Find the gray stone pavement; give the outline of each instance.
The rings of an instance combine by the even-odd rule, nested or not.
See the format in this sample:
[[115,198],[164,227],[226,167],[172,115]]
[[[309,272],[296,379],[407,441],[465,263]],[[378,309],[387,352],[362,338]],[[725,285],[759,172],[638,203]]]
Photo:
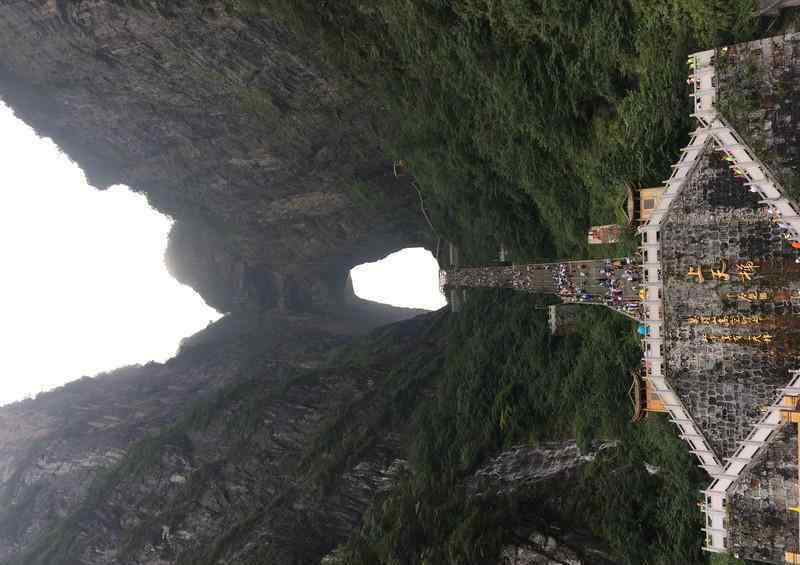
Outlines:
[[633,261],[625,259],[608,259],[517,265],[492,265],[452,268],[443,273],[442,282],[443,290],[458,288],[507,288],[520,291],[555,295],[565,302],[572,303],[601,304],[630,315],[638,314],[640,269]]

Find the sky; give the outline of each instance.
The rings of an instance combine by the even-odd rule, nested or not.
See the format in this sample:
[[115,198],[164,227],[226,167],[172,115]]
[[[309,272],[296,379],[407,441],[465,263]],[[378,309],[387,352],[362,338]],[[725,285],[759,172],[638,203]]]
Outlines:
[[[195,333],[220,317],[193,289],[178,282],[167,272],[163,257],[172,220],[150,208],[145,197],[119,185],[102,192],[88,185],[82,171],[48,139],[41,139],[0,101],[0,316],[0,405],[30,397],[70,381],[131,364],[166,361],[176,353],[181,339]],[[436,309],[445,303],[438,291],[438,269],[432,255],[423,249],[408,249],[389,256],[384,262],[367,264],[353,270],[355,292],[364,298],[405,306]]]
[[150,208],[145,197],[118,185],[103,192],[87,185],[83,172],[49,140],[40,138],[0,102],[0,315],[0,405],[35,394],[75,379],[131,364],[166,360],[174,355],[181,339],[207,326],[220,317],[189,286],[181,285],[167,273],[163,258],[171,220]]
[[407,248],[392,254],[378,262],[361,264],[350,271],[356,296],[366,299],[398,306],[437,310],[446,304],[446,300],[439,290],[439,266],[431,253],[423,248]]

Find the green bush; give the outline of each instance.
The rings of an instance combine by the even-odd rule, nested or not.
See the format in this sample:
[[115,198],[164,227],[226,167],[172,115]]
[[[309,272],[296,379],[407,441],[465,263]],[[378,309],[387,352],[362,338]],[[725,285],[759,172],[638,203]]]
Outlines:
[[[703,477],[669,424],[655,416],[635,426],[630,423],[632,409],[627,395],[630,369],[638,365],[641,353],[630,321],[602,308],[586,307],[581,313],[577,335],[551,337],[543,298],[509,292],[485,291],[471,293],[464,310],[449,320],[446,362],[438,378],[436,397],[417,408],[409,470],[398,487],[378,503],[367,516],[362,530],[344,551],[346,564],[479,563],[496,558],[502,546],[519,541],[519,529],[548,532],[557,537],[567,531],[588,533],[621,563],[663,565],[701,562],[701,519],[696,504]],[[513,500],[500,497],[469,498],[464,491],[463,482],[486,458],[511,445],[577,438],[586,448],[592,439],[617,439],[619,447],[596,459],[574,483],[547,484],[542,490],[516,494]],[[660,469],[654,476],[647,471],[645,462]]]
[[686,83],[686,56],[690,51],[749,38],[755,31],[754,0],[698,2],[691,0],[541,0],[533,3],[527,0],[393,0],[320,2],[316,0],[250,0],[239,7],[243,13],[276,15],[326,45],[328,57],[375,94],[386,106],[384,134],[392,157],[409,162],[438,231],[461,244],[468,260],[483,260],[494,255],[501,241],[521,258],[544,258],[586,253],[586,229],[590,224],[617,221],[625,183],[660,184],[688,136],[690,107]]

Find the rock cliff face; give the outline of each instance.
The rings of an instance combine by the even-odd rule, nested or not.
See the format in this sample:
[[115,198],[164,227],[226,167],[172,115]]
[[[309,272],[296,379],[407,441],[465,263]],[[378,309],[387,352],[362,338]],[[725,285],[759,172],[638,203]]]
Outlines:
[[[344,345],[349,339],[324,331],[311,332],[307,320],[273,316],[268,320],[223,320],[194,337],[171,362],[124,368],[96,378],[77,381],[60,389],[0,410],[0,563],[18,565],[175,565],[320,563],[357,528],[362,514],[405,467],[403,443],[413,428],[405,417],[384,422],[390,378],[415,355],[430,359],[443,354],[445,312],[437,312],[383,328],[358,345]],[[486,463],[473,478],[474,497],[508,492],[514,482],[520,489],[572,476],[592,455],[580,454],[573,441],[534,448],[517,447]],[[607,563],[602,554],[586,553],[595,541],[562,537],[556,549],[546,534],[531,534],[529,542],[508,551],[506,557],[574,558],[574,563]],[[423,379],[404,391],[412,405],[425,400],[435,383]],[[367,363],[352,363],[351,354],[368,355]],[[599,443],[594,452],[614,447]]]
[[343,338],[326,331],[312,331],[307,320],[274,317],[261,321],[220,321],[236,329],[212,327],[194,338],[170,363],[124,368],[99,378],[79,380],[49,394],[0,409],[0,563],[39,564],[314,563],[347,537],[374,495],[389,485],[402,453],[399,445],[404,426],[387,428],[353,459],[339,462],[325,482],[317,477],[329,461],[316,458],[316,444],[347,411],[368,412],[380,404],[387,366],[399,363],[408,353],[425,347],[434,355],[443,345],[440,338],[421,345],[420,338],[445,315],[439,312],[384,329],[380,341],[388,344],[363,367],[327,360]]
[[349,268],[409,245],[431,244],[410,178],[397,177],[380,141],[380,130],[393,126],[361,86],[324,62],[312,40],[291,34],[275,18],[243,15],[232,1],[151,0],[25,0],[0,3],[0,97],[43,136],[48,136],[84,168],[90,182],[100,189],[120,182],[146,194],[154,207],[176,219],[167,258],[175,277],[197,289],[210,305],[224,312],[253,307],[300,311],[331,308],[341,301]]
[[[368,412],[385,373],[371,365],[328,364],[328,356],[352,334],[421,313],[355,299],[346,278],[350,268],[403,247],[432,243],[409,177],[397,177],[381,143],[380,129],[392,126],[360,85],[324,62],[312,40],[291,34],[277,19],[236,15],[235,1],[33,0],[0,3],[0,98],[42,135],[52,137],[100,190],[118,182],[146,194],[152,206],[175,219],[167,253],[168,268],[228,317],[184,342],[180,355],[168,363],[122,369],[98,378],[77,381],[37,399],[0,409],[0,563],[282,563],[313,563],[345,538],[376,491],[386,485],[400,456],[398,429],[375,439],[357,460],[342,462],[324,483],[314,476],[324,465],[308,466],[320,437],[342,412],[355,405]],[[416,329],[431,323],[429,316],[404,327],[379,363],[390,363],[405,347],[417,350]]]
[[[312,40],[291,34],[276,17],[244,15],[237,0],[17,0],[0,2],[0,97],[41,134],[53,138],[100,189],[120,182],[146,194],[153,206],[176,219],[166,256],[171,272],[228,316],[183,343],[180,353],[167,363],[124,368],[94,379],[83,379],[32,400],[0,409],[0,565],[113,565],[312,564],[331,554],[355,530],[365,510],[403,467],[411,407],[431,396],[431,369],[443,359],[445,311],[389,325],[355,344],[352,335],[420,313],[356,300],[346,278],[350,267],[407,246],[433,243],[409,177],[398,176],[381,143],[382,131],[394,125],[358,82],[327,65]],[[514,450],[489,463],[475,478],[476,488],[507,491],[513,481],[525,485],[572,472],[585,460],[570,444],[546,453]],[[386,383],[404,371],[401,406]]]

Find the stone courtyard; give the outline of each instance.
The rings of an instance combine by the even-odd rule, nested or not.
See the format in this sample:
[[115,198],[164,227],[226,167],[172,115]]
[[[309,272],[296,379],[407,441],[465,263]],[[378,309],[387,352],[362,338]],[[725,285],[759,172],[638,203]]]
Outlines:
[[751,560],[778,563],[800,563],[798,472],[798,428],[800,424],[800,359],[797,342],[800,331],[800,216],[794,199],[799,195],[797,178],[800,120],[797,103],[800,93],[800,35],[796,33],[697,53],[689,57],[690,83],[698,128],[673,169],[663,200],[641,232],[646,255],[647,293],[645,322],[656,337],[648,342],[644,360],[680,434],[712,478],[700,507],[706,515],[706,550]]
[[[749,190],[744,179],[736,174],[722,151],[711,141],[692,174],[673,203],[660,232],[664,305],[664,350],[666,377],[720,462],[732,458],[791,379],[789,371],[800,366],[797,345],[800,338],[800,265],[782,220],[767,207],[758,193]],[[741,474],[728,494],[728,548],[741,557],[781,563],[787,550],[798,551],[797,514],[788,510],[798,503],[797,443],[795,426],[784,426]]]
[[747,470],[742,475],[729,494],[730,521],[735,526],[730,530],[731,547],[735,553],[752,560],[782,563],[786,550],[796,552],[798,544],[798,515],[789,509],[798,506],[798,449],[797,426],[789,425],[780,430]]
[[662,229],[662,267],[664,283],[665,337],[667,377],[721,460],[730,457],[762,416],[761,409],[775,400],[776,389],[788,381],[788,370],[798,366],[797,342],[800,329],[800,264],[795,263],[796,253],[784,236],[778,222],[733,173],[720,152],[708,151],[699,163],[695,173],[672,206],[668,220]]

